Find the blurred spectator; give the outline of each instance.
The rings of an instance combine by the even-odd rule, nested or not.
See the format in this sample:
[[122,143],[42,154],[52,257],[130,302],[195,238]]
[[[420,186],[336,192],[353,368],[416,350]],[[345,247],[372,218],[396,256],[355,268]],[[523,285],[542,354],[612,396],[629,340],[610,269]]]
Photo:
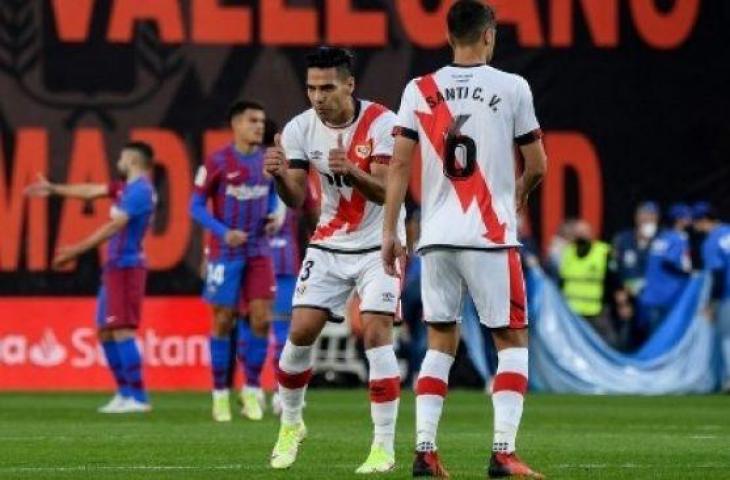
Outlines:
[[559,271],[563,295],[573,311],[588,320],[607,342],[612,345],[616,345],[616,339],[610,320],[603,313],[604,299],[607,291],[606,284],[608,280],[608,266],[610,250],[609,245],[594,238],[591,226],[584,219],[574,222],[572,229],[574,241],[565,247]]
[[686,285],[691,269],[688,236],[686,231],[692,222],[692,211],[686,204],[675,204],[668,210],[668,217],[672,227],[663,229],[656,238],[652,241],[647,262],[645,284],[639,296],[639,307],[636,339],[639,343],[646,339],[659,325],[673,305]]
[[566,247],[574,241],[574,227],[577,222],[577,219],[566,219],[561,225],[555,235],[551,239],[549,244],[545,268],[548,275],[552,278],[559,280],[560,276],[560,267]]
[[620,232],[614,237],[612,254],[609,267],[616,277],[617,286],[612,294],[617,333],[621,349],[630,348],[632,326],[635,319],[636,299],[644,284],[647,259],[650,245],[658,230],[659,214],[659,206],[654,202],[649,201],[638,204],[634,217],[634,228]]
[[659,214],[659,208],[655,202],[644,202],[637,207],[634,218],[635,224],[634,228],[620,232],[614,237],[612,267],[615,271],[620,285],[629,295],[636,297],[643,285],[649,247],[658,230]]
[[710,316],[715,318],[720,339],[723,367],[723,378],[722,387],[724,391],[730,392],[730,225],[719,222],[710,204],[703,202],[697,202],[692,209],[695,230],[706,236],[701,249],[701,257],[704,269],[712,275],[712,288],[710,298],[709,312]]

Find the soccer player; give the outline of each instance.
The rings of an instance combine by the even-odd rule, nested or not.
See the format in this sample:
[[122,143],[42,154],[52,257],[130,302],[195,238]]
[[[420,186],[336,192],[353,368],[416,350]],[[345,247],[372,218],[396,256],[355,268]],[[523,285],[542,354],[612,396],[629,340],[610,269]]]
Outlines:
[[[360,296],[366,354],[370,367],[369,385],[374,436],[369,456],[358,469],[358,473],[386,472],[394,467],[394,435],[400,391],[400,375],[393,347],[392,329],[399,293],[398,280],[386,274],[379,259],[385,180],[393,144],[391,133],[396,118],[394,113],[381,105],[354,97],[353,57],[349,51],[339,48],[321,47],[307,57],[306,89],[312,108],[297,116],[286,125],[276,147],[266,150],[266,169],[274,177],[279,195],[291,207],[301,206],[305,197],[308,170],[311,166],[319,172],[322,185],[322,213],[306,253],[295,288],[291,329],[278,366],[277,377],[282,405],[281,428],[271,459],[272,468],[287,468],[295,461],[299,445],[307,433],[302,417],[305,390],[312,373],[312,346],[327,321],[343,321],[346,300],[354,290]],[[397,231],[404,238],[403,213]]]
[[[525,291],[517,240],[517,211],[525,207],[529,194],[543,177],[547,164],[528,83],[521,77],[487,66],[493,55],[496,34],[494,9],[480,1],[456,0],[447,14],[449,42],[453,50],[453,63],[408,83],[403,94],[386,194],[382,254],[386,270],[394,275],[396,259],[406,254],[397,234],[396,223],[409,181],[411,156],[417,144],[421,144],[423,193],[419,250],[422,255],[422,293],[429,346],[416,384],[417,434],[413,476],[449,477],[437,454],[436,434],[447,389],[449,372],[457,352],[463,289],[467,289],[475,303],[481,322],[491,329],[498,356],[498,366],[493,385],[494,433],[489,470],[490,477],[519,476],[542,478],[515,455],[515,441],[522,414],[528,374],[528,342]],[[515,142],[525,160],[521,176],[516,179]]]
[[[239,100],[230,107],[228,118],[234,137],[233,143],[212,154],[198,170],[189,211],[196,222],[211,232],[208,251],[206,279],[203,296],[204,300],[212,306],[213,322],[210,344],[213,390],[212,417],[217,422],[229,422],[231,418],[228,378],[231,361],[231,333],[236,321],[240,295],[245,295],[247,302],[248,324],[238,336],[245,343],[241,348],[251,349],[256,353],[240,352],[241,357],[252,359],[248,368],[262,368],[266,352],[268,331],[275,288],[273,268],[267,236],[275,227],[274,213],[277,201],[271,178],[264,174],[262,141],[264,130],[265,114],[262,106],[254,102]],[[252,385],[248,392],[244,391],[244,414],[255,421],[261,419],[263,414],[258,400],[260,391],[257,385]],[[205,207],[208,199],[212,199],[212,213]]]
[[108,241],[108,256],[102,275],[102,283],[98,296],[97,321],[98,333],[108,365],[114,376],[117,386],[117,393],[107,404],[99,408],[100,413],[118,413],[149,412],[151,408],[143,380],[141,356],[135,338],[135,334],[140,322],[142,301],[144,294],[146,277],[145,258],[142,248],[142,242],[155,207],[156,196],[150,177],[154,156],[152,148],[144,142],[130,142],[122,148],[116,167],[127,181],[108,184],[55,184],[42,177],[38,182],[27,189],[29,195],[52,195],[89,200],[110,196],[114,201],[109,221],[76,245],[61,247],[53,261],[53,268],[61,268],[81,255]]
[[[292,310],[292,303],[297,276],[301,263],[300,246],[308,240],[319,218],[319,207],[312,193],[312,188],[307,188],[303,205],[300,209],[286,209],[284,222],[278,232],[271,237],[270,244],[276,277],[277,290],[274,305],[274,316],[269,337],[269,347],[272,351],[274,364],[278,364],[289,333]],[[278,391],[272,396],[272,410],[275,415],[281,415],[281,403]],[[305,237],[302,243],[301,236]]]

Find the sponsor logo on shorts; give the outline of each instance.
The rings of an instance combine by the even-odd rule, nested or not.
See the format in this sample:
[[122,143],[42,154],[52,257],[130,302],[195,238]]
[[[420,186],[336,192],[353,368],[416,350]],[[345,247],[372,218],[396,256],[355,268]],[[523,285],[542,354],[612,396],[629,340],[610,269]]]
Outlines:
[[396,298],[394,294],[390,292],[386,292],[382,294],[382,301],[385,303],[391,303],[395,302],[395,298]]
[[306,285],[300,285],[296,288],[295,292],[295,296],[299,297],[300,296],[304,294],[306,290]]

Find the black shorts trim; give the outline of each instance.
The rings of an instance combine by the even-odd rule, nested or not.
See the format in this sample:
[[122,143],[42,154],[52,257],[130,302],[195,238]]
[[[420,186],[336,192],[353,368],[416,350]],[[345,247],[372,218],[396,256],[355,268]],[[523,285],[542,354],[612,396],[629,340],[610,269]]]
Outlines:
[[405,127],[399,126],[393,127],[392,135],[393,137],[400,136],[410,139],[416,142],[420,141],[419,140],[419,136],[418,132],[412,129]]
[[542,130],[539,128],[522,135],[515,138],[515,143],[520,146],[527,145],[536,141],[542,138],[543,136]]
[[301,304],[303,305],[296,305],[292,307],[292,311],[299,308],[305,308],[317,310],[325,312],[328,314],[328,322],[337,323],[344,323],[344,317],[335,316],[329,308],[319,306],[315,305]]
[[443,322],[441,321],[429,321],[424,318],[423,321],[426,325],[445,325],[443,326],[457,325],[460,323],[456,320]]
[[519,248],[519,246],[509,245],[490,247],[481,247],[463,246],[443,244],[434,244],[421,247],[416,252],[420,254],[427,253],[433,250],[459,250],[482,251],[488,252],[491,251],[498,251],[505,250],[513,248]]
[[291,169],[302,169],[309,172],[310,164],[308,161],[300,159],[293,159],[288,161],[288,168]]
[[391,312],[372,310],[361,310],[360,312],[361,316],[363,314],[368,314],[381,315],[385,316],[396,317],[395,312]]
[[381,246],[370,247],[365,249],[355,250],[343,250],[310,243],[307,248],[312,248],[332,253],[343,254],[359,254],[370,253],[381,250]]

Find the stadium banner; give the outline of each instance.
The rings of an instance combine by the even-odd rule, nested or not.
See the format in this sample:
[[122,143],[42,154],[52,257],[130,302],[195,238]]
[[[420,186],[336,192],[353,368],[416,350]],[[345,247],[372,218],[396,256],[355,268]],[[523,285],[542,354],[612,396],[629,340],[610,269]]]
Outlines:
[[666,395],[710,393],[716,390],[720,382],[721,366],[719,360],[718,335],[714,324],[703,312],[701,306],[705,304],[708,293],[708,275],[698,274],[693,277],[659,327],[639,350],[630,354],[621,353],[608,346],[589,323],[571,311],[556,285],[539,268],[529,268],[526,275],[531,326],[530,345],[530,386],[535,390],[557,393],[647,395]]
[[[95,298],[5,298],[0,303],[0,390],[110,390],[114,388],[113,379],[106,366],[94,323],[96,304]],[[209,364],[209,348],[210,314],[207,306],[196,297],[156,297],[145,301],[143,308],[143,322],[138,337],[144,361],[144,377],[147,386],[154,390],[209,390],[212,382]],[[268,360],[262,378],[264,388],[273,386],[273,370]]]
[[[357,94],[397,110],[403,87],[410,78],[427,73],[451,61],[443,26],[450,1],[380,0],[365,2],[347,0],[230,2],[218,0],[107,0],[4,0],[0,10],[0,295],[94,295],[102,253],[87,254],[67,271],[51,272],[49,264],[58,247],[78,240],[107,218],[110,202],[23,198],[23,188],[41,172],[56,182],[106,182],[115,176],[114,166],[120,146],[130,139],[148,141],[157,151],[156,183],[160,200],[153,231],[146,244],[150,267],[149,292],[156,295],[191,295],[199,292],[201,236],[186,213],[194,171],[206,155],[227,141],[224,120],[227,106],[239,96],[259,100],[279,126],[307,107],[304,54],[321,43],[352,47],[357,55]],[[721,94],[730,82],[725,53],[730,39],[726,3],[721,0],[604,0],[596,2],[565,0],[495,0],[499,22],[495,66],[525,76],[532,87],[550,161],[548,177],[531,204],[530,222],[534,236],[545,243],[566,216],[583,216],[604,236],[630,224],[634,205],[642,199],[656,199],[664,204],[678,200],[709,199],[725,214],[730,213],[730,197],[724,194],[730,178],[727,112],[730,96]],[[411,193],[418,200],[421,185],[415,175]]]

